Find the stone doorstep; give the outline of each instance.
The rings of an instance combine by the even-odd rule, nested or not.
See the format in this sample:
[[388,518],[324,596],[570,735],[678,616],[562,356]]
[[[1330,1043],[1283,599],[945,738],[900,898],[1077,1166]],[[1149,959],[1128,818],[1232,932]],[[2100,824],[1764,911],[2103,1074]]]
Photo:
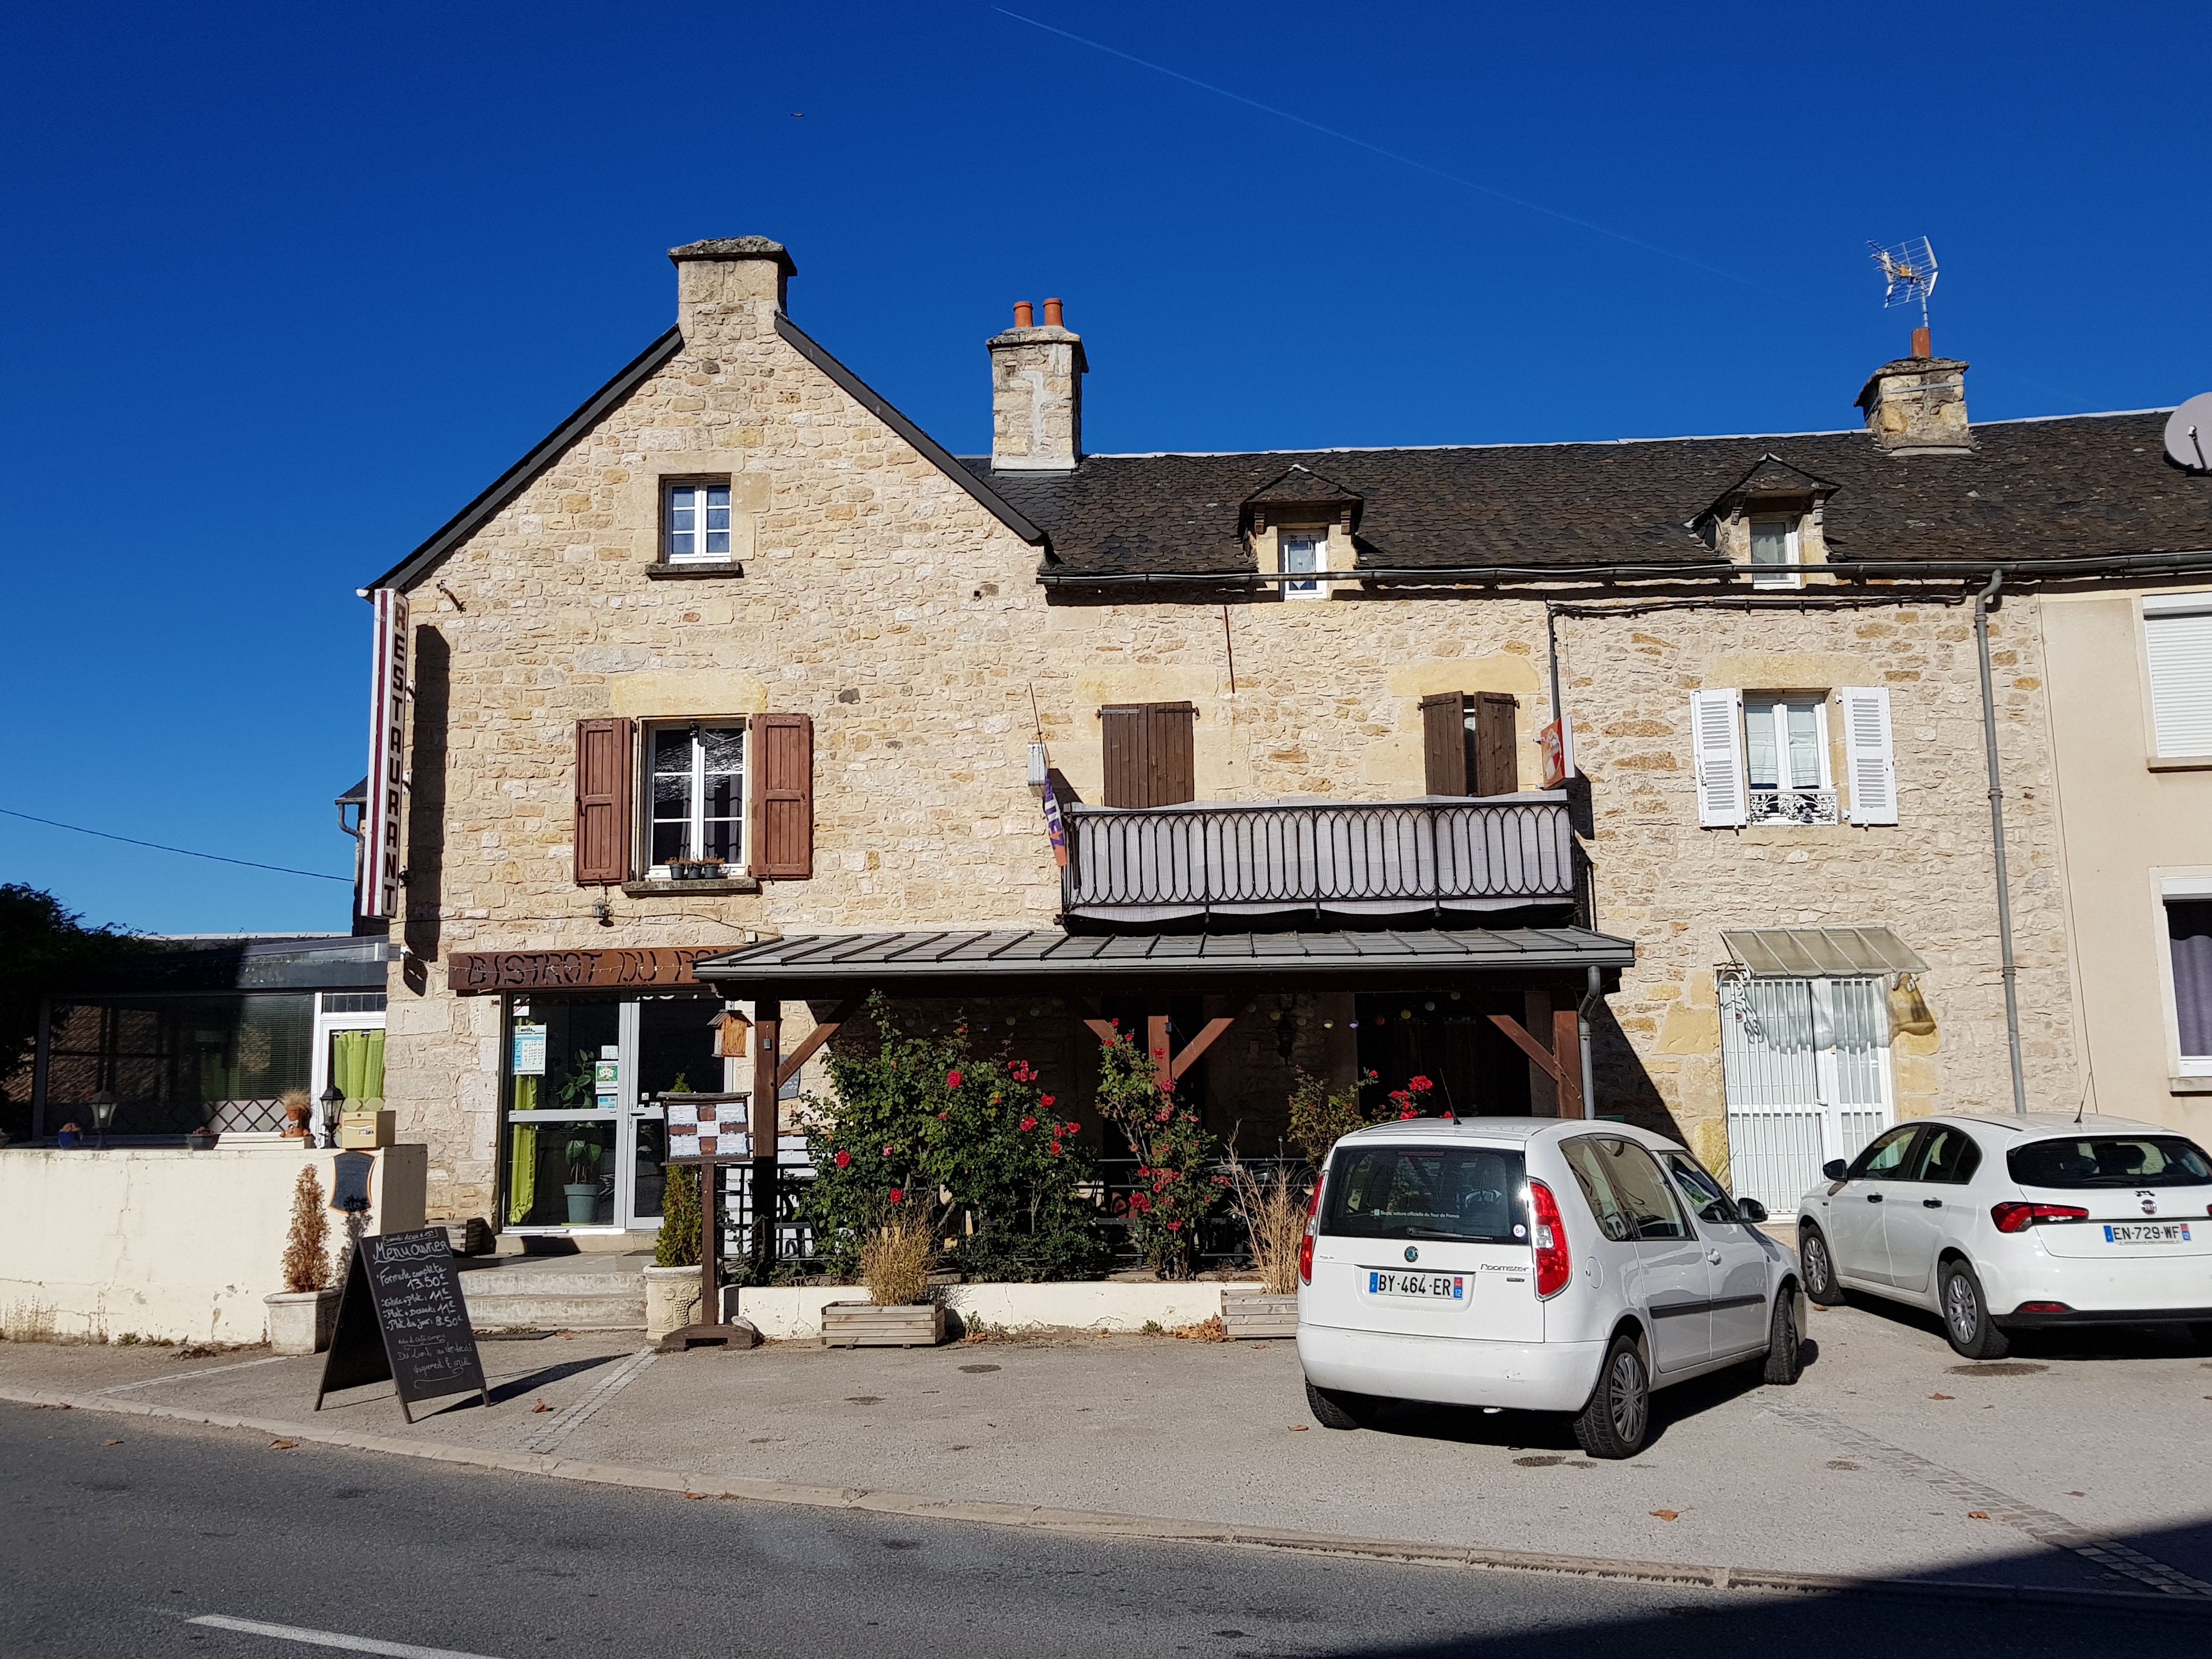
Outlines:
[[587,1330],[641,1329],[647,1326],[647,1300],[642,1269],[651,1258],[642,1253],[622,1255],[478,1259],[483,1264],[463,1267],[458,1276],[471,1320],[478,1328]]

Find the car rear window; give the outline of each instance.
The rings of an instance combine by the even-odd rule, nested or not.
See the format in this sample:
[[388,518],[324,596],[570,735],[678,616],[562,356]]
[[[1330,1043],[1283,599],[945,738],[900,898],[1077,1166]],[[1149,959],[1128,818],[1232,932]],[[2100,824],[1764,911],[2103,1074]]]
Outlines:
[[2212,1185],[2212,1163],[2200,1148],[2183,1137],[2161,1135],[2120,1136],[2094,1135],[2039,1140],[2014,1148],[2007,1154],[2009,1173],[2021,1186],[2062,1188],[2193,1187]]
[[1528,1237],[1523,1158],[1518,1151],[1398,1144],[1340,1148],[1330,1173],[1321,1231],[1325,1234],[1378,1239],[1450,1239],[1477,1243],[1526,1244]]

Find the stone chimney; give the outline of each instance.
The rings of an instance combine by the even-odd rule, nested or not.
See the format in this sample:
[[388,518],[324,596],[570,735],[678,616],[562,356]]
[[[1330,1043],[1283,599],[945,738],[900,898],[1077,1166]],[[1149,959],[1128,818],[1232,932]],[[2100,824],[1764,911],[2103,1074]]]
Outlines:
[[1974,450],[1963,388],[1967,362],[1934,357],[1928,328],[1914,330],[1912,356],[1887,363],[1875,372],[1856,400],[1864,414],[1868,431],[1887,452],[1900,455],[1971,454]]
[[763,236],[743,236],[697,241],[668,252],[678,274],[678,325],[686,342],[694,345],[719,335],[751,336],[769,325],[768,316],[784,311],[787,281],[795,272],[795,265],[783,245]]
[[1072,471],[1081,457],[1081,380],[1088,368],[1080,337],[1062,326],[1060,300],[1046,299],[1042,326],[1035,325],[1030,301],[1015,305],[1015,325],[987,342],[992,360],[994,414],[992,465],[994,470]]

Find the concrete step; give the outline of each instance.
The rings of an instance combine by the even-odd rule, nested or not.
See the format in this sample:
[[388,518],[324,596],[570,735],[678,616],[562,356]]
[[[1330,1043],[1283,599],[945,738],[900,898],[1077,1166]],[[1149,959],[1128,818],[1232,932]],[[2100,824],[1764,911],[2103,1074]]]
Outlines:
[[472,1322],[479,1328],[590,1329],[642,1329],[646,1323],[646,1297],[641,1270],[646,1258],[617,1258],[622,1266],[575,1267],[569,1258],[525,1266],[474,1267],[459,1273],[459,1280]]

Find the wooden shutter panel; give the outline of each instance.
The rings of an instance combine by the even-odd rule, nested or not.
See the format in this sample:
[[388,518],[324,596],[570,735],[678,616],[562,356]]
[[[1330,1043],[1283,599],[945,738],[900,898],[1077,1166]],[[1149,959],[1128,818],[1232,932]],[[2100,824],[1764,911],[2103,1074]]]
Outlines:
[[1462,693],[1449,692],[1424,696],[1420,704],[1423,723],[1425,791],[1426,794],[1464,796],[1468,793],[1464,699]]
[[1836,694],[1841,707],[1845,738],[1846,770],[1850,783],[1850,822],[1856,824],[1896,824],[1899,819],[1889,693],[1883,688],[1839,688]]
[[1114,808],[1139,808],[1149,805],[1148,734],[1145,708],[1139,705],[1102,708],[1099,713],[1103,757],[1103,805]]
[[1195,799],[1194,730],[1196,711],[1193,703],[1182,702],[1145,705],[1149,786],[1147,805],[1155,808]]
[[813,748],[811,716],[795,714],[769,714],[753,716],[747,726],[747,754],[752,806],[750,873],[757,878],[787,879],[811,878],[813,842]]
[[577,726],[574,785],[576,806],[574,876],[576,884],[615,884],[629,879],[633,836],[631,786],[633,724],[626,718],[580,720]]
[[1699,824],[1705,827],[1737,827],[1747,822],[1747,807],[1741,693],[1736,688],[1692,690],[1691,701],[1691,720]]
[[1515,793],[1518,787],[1516,713],[1517,701],[1510,694],[1484,692],[1475,696],[1472,793],[1480,797]]

